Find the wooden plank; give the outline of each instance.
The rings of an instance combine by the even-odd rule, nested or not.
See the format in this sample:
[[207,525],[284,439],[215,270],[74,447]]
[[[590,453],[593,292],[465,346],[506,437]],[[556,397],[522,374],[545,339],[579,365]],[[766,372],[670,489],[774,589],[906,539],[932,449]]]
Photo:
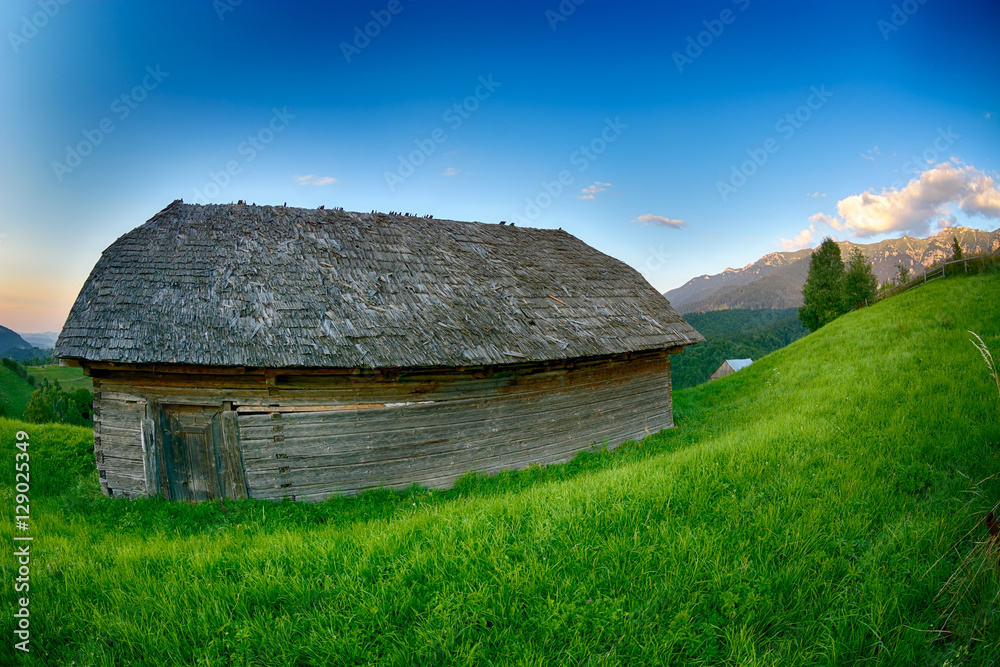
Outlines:
[[[223,366],[176,364],[137,364],[113,362],[89,361],[84,362],[88,369],[106,372],[110,374],[119,373],[125,376],[132,373],[139,373],[199,376],[225,375],[238,376],[263,376],[277,369],[236,366]],[[279,378],[287,374],[302,375],[348,375],[362,377],[383,377],[411,373],[429,374],[441,371],[424,368],[397,368],[375,369],[341,368],[297,368],[287,373],[278,369],[277,374]],[[495,366],[469,366],[464,369],[470,372],[493,368],[499,368],[519,370],[523,368],[556,367],[589,364],[606,364],[609,356],[598,356],[505,365],[501,367]],[[681,348],[673,347],[611,355],[612,360],[617,361],[662,355],[676,352]]]
[[238,418],[235,412],[228,410],[221,412],[213,418],[213,438],[216,450],[218,472],[222,496],[228,498],[243,499],[248,497],[244,467],[239,439]]
[[518,437],[516,432],[508,431],[471,433],[462,439],[428,443],[420,440],[382,442],[377,445],[355,443],[353,449],[305,454],[293,442],[288,454],[278,457],[246,458],[248,474],[277,472],[282,469],[299,470],[316,467],[366,466],[437,457],[450,457],[451,461],[471,461],[493,449],[505,451],[526,450],[564,441],[580,441],[606,438],[613,440],[648,429],[651,433],[669,425],[666,413],[661,413],[660,418],[652,417],[645,423],[638,423],[627,415],[618,420],[609,420],[607,416],[597,415],[585,422],[586,435],[568,429],[572,424],[572,418],[541,424],[531,430],[530,437]]
[[[571,433],[586,436],[590,427],[589,415],[583,416],[570,406],[537,415],[513,414],[489,417],[468,423],[463,428],[444,422],[440,424],[380,431],[346,434],[340,429],[306,435],[285,434],[281,440],[244,441],[244,460],[269,459],[278,455],[291,456],[336,455],[345,457],[363,449],[374,455],[384,450],[390,452],[414,443],[423,452],[436,452],[460,448],[455,443],[469,440],[499,437],[521,439],[527,421],[531,418],[530,432],[538,431],[548,424],[562,424]],[[669,427],[669,407],[661,404],[638,403],[630,408],[620,406],[591,412],[602,420],[612,422],[624,419],[634,420],[647,414],[651,417],[657,415],[662,427]]]
[[103,417],[101,421],[100,432],[103,437],[119,437],[123,439],[138,439],[141,432],[141,417],[137,417],[134,428],[122,428],[110,425]]
[[[622,387],[627,385],[634,386],[645,385],[650,391],[661,390],[669,393],[669,385],[664,375],[650,373],[626,378],[617,379],[613,381],[604,381],[581,383],[564,389],[573,391],[585,396],[602,389]],[[415,404],[442,404],[458,406],[465,405],[473,405],[488,399],[492,401],[504,399],[529,400],[534,397],[550,395],[564,390],[563,388],[550,387],[543,389],[535,389],[518,392],[511,392],[480,397],[463,397],[457,400],[444,402],[420,401]],[[257,425],[269,425],[269,415],[264,412],[258,415],[241,414],[241,427],[249,427]],[[390,404],[386,406],[409,407],[406,403],[401,404]],[[324,415],[317,415],[316,420],[324,419]],[[379,408],[368,408],[373,411]]]
[[174,435],[171,417],[165,406],[160,405],[158,413],[160,418],[157,424],[157,432],[160,438],[157,444],[162,454],[161,468],[166,479],[166,497],[171,500],[179,500],[188,499],[187,482],[189,476],[183,438]]
[[[577,380],[587,373],[609,373],[634,374],[646,364],[662,364],[669,354],[657,351],[655,354],[639,355],[632,362],[599,360],[581,361],[556,367],[533,365],[516,368],[505,367],[502,371],[481,371],[482,377],[477,377],[475,371],[459,372],[452,369],[423,369],[399,372],[398,378],[387,382],[379,380],[380,375],[355,375],[351,373],[296,370],[295,374],[279,377],[279,394],[298,387],[307,392],[311,388],[340,397],[374,395],[378,399],[374,401],[348,399],[352,402],[382,402],[387,393],[402,396],[424,394],[439,391],[465,393],[479,389],[489,391],[505,384],[539,381],[543,383],[573,372]],[[269,396],[262,376],[242,377],[237,386],[229,376],[220,379],[218,386],[206,381],[204,376],[176,374],[168,378],[123,373],[120,380],[104,379],[105,390],[115,395],[155,394],[160,397],[188,398],[177,402],[203,401],[207,395],[219,399],[249,391],[258,397]],[[193,397],[190,388],[199,388]]]
[[286,406],[241,406],[236,408],[236,412],[242,414],[267,414],[291,412],[318,412],[364,410],[391,407],[398,407],[406,404],[399,404],[395,405],[383,403],[366,403],[362,404],[340,404],[318,405]]
[[120,459],[106,456],[104,462],[107,475],[114,475],[120,477],[127,477],[136,481],[136,490],[143,490],[143,486],[145,482],[145,475],[141,460],[127,459]]
[[513,459],[502,454],[477,458],[477,466],[445,466],[437,465],[419,466],[417,462],[410,461],[410,466],[403,466],[345,470],[342,483],[338,483],[337,476],[323,471],[315,472],[298,483],[290,483],[279,478],[261,479],[262,483],[252,485],[252,498],[279,498],[289,495],[301,496],[327,492],[356,492],[363,489],[377,486],[405,488],[415,483],[430,488],[444,488],[458,478],[474,469],[488,475],[504,470],[523,468],[533,463],[547,464],[568,461],[582,450],[600,448],[601,443],[583,443],[573,440],[546,447],[543,457],[537,449],[525,450],[522,456]]
[[[572,419],[552,423],[546,428],[531,431],[532,440],[511,441],[509,432],[501,432],[485,442],[474,440],[475,446],[467,446],[458,450],[419,456],[406,456],[406,448],[399,445],[382,450],[383,457],[364,461],[365,450],[360,461],[356,456],[350,463],[345,459],[316,457],[312,460],[278,459],[265,462],[247,460],[247,477],[252,496],[256,497],[267,488],[279,488],[286,483],[295,493],[300,487],[325,484],[333,488],[363,480],[369,485],[389,485],[406,481],[418,483],[449,470],[461,475],[470,470],[493,470],[566,460],[593,441],[610,440],[616,444],[622,440],[645,436],[645,429],[614,424],[599,426],[607,418],[595,413],[586,424],[592,437],[585,439],[566,431]],[[402,458],[386,459],[386,455],[397,455]],[[345,463],[328,465],[337,460]],[[640,406],[635,412],[643,411]]]
[[141,423],[142,429],[142,456],[145,486],[144,491],[145,495],[152,497],[158,495],[160,483],[159,458],[156,449],[155,430],[153,420],[144,417]]
[[99,446],[95,445],[95,450],[103,451],[106,456],[112,456],[116,458],[126,459],[138,461],[142,461],[142,433],[137,433],[133,439],[126,442],[113,438],[108,438],[103,435]]
[[[396,431],[424,431],[429,439],[449,437],[449,431],[471,423],[496,422],[493,428],[500,428],[500,424],[514,422],[515,428],[522,428],[539,419],[545,418],[550,410],[576,412],[598,409],[610,400],[621,402],[639,399],[646,395],[654,395],[648,383],[635,383],[626,393],[617,387],[613,393],[603,392],[536,394],[523,402],[510,397],[497,398],[492,401],[463,401],[354,413],[311,413],[287,415],[280,421],[286,442],[293,438],[310,437],[323,439],[333,432],[342,437],[363,436],[373,434],[388,435]],[[246,423],[260,424],[259,418],[252,421],[241,415],[240,420],[241,439],[246,450],[272,447],[275,421],[270,419],[268,425],[250,426]],[[310,440],[299,441],[299,445],[308,446]],[[652,404],[663,403],[659,397]]]

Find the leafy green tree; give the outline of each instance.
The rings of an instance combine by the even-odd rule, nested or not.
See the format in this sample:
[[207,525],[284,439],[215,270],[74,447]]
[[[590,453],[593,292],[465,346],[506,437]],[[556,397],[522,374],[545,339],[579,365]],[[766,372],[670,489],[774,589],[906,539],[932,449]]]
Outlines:
[[43,379],[41,385],[33,392],[24,412],[24,417],[25,421],[36,423],[44,423],[57,422],[58,418],[55,409],[57,401],[56,392],[55,388],[51,385],[47,379]]
[[803,291],[804,304],[798,313],[803,326],[814,332],[843,313],[845,271],[839,246],[828,236],[813,253],[810,260],[809,272]]
[[909,281],[909,269],[901,264],[897,264],[897,281],[900,285],[904,284]]
[[960,260],[964,258],[964,256],[961,245],[960,246],[957,237],[953,237],[953,260]]
[[866,305],[874,299],[878,292],[878,280],[873,271],[871,265],[866,259],[860,249],[855,247],[848,258],[844,280],[844,310],[849,311]]
[[40,386],[33,392],[24,412],[24,419],[29,422],[40,423],[59,422],[74,425],[84,426],[92,424],[93,395],[86,389],[81,388],[69,393],[63,390],[58,381],[51,383],[47,379],[43,379]]

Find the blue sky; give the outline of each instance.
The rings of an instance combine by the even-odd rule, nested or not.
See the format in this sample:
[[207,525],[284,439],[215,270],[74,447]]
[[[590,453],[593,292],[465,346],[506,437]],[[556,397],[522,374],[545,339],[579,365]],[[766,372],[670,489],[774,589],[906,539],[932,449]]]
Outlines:
[[401,211],[456,219],[562,228],[638,269],[662,292],[699,275],[748,264],[768,252],[815,245],[825,235],[865,242],[904,234],[925,235],[951,223],[993,230],[1000,221],[1000,44],[1000,6],[995,2],[770,2],[751,0],[700,2],[433,2],[421,0],[315,3],[213,0],[131,3],[40,0],[0,3],[0,211],[0,323],[21,331],[57,330],[102,249],[177,198]]

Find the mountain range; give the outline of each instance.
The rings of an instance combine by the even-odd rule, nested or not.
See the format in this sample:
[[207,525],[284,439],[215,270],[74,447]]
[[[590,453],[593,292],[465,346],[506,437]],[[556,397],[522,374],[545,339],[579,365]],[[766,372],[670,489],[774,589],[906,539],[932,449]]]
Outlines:
[[32,348],[32,345],[26,341],[18,334],[12,330],[0,325],[0,352],[5,352],[9,350],[26,350]]
[[32,333],[18,332],[22,339],[37,348],[48,349],[54,348],[56,342],[59,334],[59,332],[38,332]]
[[[802,289],[808,274],[811,248],[796,251],[771,253],[740,269],[727,268],[720,274],[699,276],[664,294],[678,312],[685,313],[732,309],[778,309],[802,306]],[[938,262],[952,258],[952,239],[957,238],[965,256],[1000,251],[1000,230],[991,232],[963,227],[952,227],[925,239],[906,236],[870,244],[838,242],[844,260],[856,246],[872,264],[873,270],[881,285],[898,274],[897,265],[903,265],[915,276]]]
[[46,359],[51,356],[53,350],[40,348],[34,345],[16,332],[8,328],[0,326],[0,357],[8,357],[22,362],[34,359]]

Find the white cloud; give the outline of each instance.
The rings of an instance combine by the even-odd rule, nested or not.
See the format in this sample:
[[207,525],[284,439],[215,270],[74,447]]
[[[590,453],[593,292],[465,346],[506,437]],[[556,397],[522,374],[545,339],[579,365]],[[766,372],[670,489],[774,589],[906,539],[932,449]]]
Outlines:
[[317,177],[311,174],[304,176],[298,176],[294,177],[298,180],[299,185],[309,185],[320,186],[332,184],[337,182],[337,179],[327,176],[321,177]]
[[586,187],[581,190],[581,195],[576,198],[586,200],[595,200],[597,193],[606,191],[613,184],[596,181],[591,185]]
[[441,174],[447,176],[452,176],[456,175],[462,171],[453,167],[449,167]]
[[957,218],[953,215],[949,215],[938,218],[937,222],[937,226],[939,230],[957,226]]
[[848,231],[856,237],[866,237],[884,233],[901,232],[924,236],[929,232],[931,224],[949,218],[952,204],[968,215],[1000,219],[1000,193],[995,179],[983,171],[956,161],[942,163],[927,170],[901,188],[883,189],[881,193],[869,191],[847,197],[837,202],[837,217],[820,214],[814,215],[809,221],[826,225],[838,230]]
[[645,214],[638,216],[637,220],[645,224],[651,224],[678,229],[686,225],[685,220],[673,219],[667,217],[650,214]]
[[843,224],[836,217],[823,213],[817,213],[810,217],[809,222],[813,223],[812,227],[815,231],[815,225],[822,224],[833,228],[839,231],[843,230]]
[[780,239],[778,246],[785,251],[793,251],[812,246],[815,239],[815,234],[818,228],[814,225],[810,225],[809,229],[804,229],[792,239]]
[[811,193],[807,193],[806,196],[812,198],[824,198],[827,196],[826,193],[821,193],[817,192]]
[[863,159],[869,160],[874,162],[876,156],[880,155],[880,151],[877,145],[872,148],[860,154]]

